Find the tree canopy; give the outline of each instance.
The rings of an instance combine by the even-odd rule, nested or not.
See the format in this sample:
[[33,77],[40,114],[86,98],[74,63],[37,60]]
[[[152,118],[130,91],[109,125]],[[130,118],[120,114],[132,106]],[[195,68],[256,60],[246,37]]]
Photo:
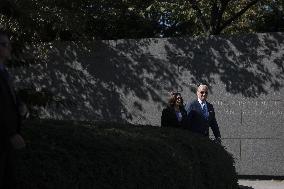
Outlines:
[[43,1],[37,0],[27,0],[23,1],[15,0],[1,0],[0,9],[0,26],[9,30],[19,39],[26,41],[43,41],[64,40],[105,39],[132,38],[162,37],[185,36],[228,34],[247,32],[263,32],[284,31],[284,5],[283,1],[277,0],[241,0],[237,1],[231,0],[167,0],[162,1],[158,0],[99,0],[95,1],[87,0],[47,0]]

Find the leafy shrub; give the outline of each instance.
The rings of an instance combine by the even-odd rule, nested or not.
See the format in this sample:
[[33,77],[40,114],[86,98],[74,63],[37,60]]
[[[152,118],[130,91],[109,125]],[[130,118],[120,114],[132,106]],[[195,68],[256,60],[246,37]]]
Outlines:
[[18,167],[19,188],[24,189],[62,189],[66,188],[71,189],[76,189],[80,188],[85,189],[93,188],[104,189],[113,189],[154,188],[173,189],[177,188],[202,189],[233,189],[237,188],[237,178],[232,157],[221,146],[214,143],[205,138],[201,138],[187,131],[170,128],[162,128],[147,126],[135,126],[126,124],[99,122],[96,123],[63,121],[46,121],[40,120],[27,122],[23,134],[27,141],[27,148],[23,151],[19,152],[17,161]]

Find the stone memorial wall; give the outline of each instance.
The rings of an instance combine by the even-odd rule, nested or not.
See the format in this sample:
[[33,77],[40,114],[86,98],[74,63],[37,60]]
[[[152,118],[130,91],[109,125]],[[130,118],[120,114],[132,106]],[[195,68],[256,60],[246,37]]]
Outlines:
[[283,98],[284,90],[284,33],[268,33],[234,36],[224,36],[201,38],[168,38],[150,39],[82,42],[78,43],[49,43],[30,46],[25,49],[22,61],[26,66],[12,69],[15,75],[15,83],[19,90],[29,89],[47,93],[52,98],[43,106],[34,106],[40,117],[45,118],[84,120],[98,120],[125,121],[137,124],[148,124],[159,126],[160,122],[161,110],[165,107],[169,92],[173,90],[180,91],[186,102],[195,99],[195,89],[197,84],[206,83],[210,85],[210,93],[208,98],[214,105],[224,145],[229,152],[234,156],[238,173],[242,175],[259,175],[284,176],[284,102]]

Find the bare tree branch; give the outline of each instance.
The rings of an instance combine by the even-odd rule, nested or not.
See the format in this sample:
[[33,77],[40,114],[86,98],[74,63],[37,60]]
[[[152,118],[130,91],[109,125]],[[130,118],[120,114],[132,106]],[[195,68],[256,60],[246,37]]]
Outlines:
[[234,21],[244,14],[246,11],[260,1],[261,0],[254,0],[252,1],[245,7],[237,13],[234,15],[229,19],[225,21],[216,32],[219,33],[226,27],[232,23]]
[[209,28],[205,18],[202,13],[200,9],[197,4],[196,0],[189,0],[189,2],[194,10],[195,10],[197,14],[197,18],[200,20],[202,28],[205,33],[209,33]]
[[228,4],[230,0],[221,0],[221,5],[218,16],[217,21],[216,28],[220,28],[221,23],[222,19],[224,13],[227,8]]
[[219,15],[220,14],[219,12],[219,8],[217,0],[211,0],[211,12],[210,27],[210,33],[216,29]]

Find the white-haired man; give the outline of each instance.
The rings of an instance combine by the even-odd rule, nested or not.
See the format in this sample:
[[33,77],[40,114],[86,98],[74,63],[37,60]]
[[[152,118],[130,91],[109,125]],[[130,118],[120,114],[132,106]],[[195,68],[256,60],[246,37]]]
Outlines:
[[216,120],[213,105],[208,102],[207,103],[208,91],[208,86],[203,84],[198,86],[196,94],[197,94],[197,99],[191,102],[186,104],[185,108],[187,112],[188,116],[189,124],[189,128],[191,131],[202,135],[202,136],[209,137],[209,127],[211,128],[215,137],[215,140],[219,143],[221,143],[221,137],[217,121]]

